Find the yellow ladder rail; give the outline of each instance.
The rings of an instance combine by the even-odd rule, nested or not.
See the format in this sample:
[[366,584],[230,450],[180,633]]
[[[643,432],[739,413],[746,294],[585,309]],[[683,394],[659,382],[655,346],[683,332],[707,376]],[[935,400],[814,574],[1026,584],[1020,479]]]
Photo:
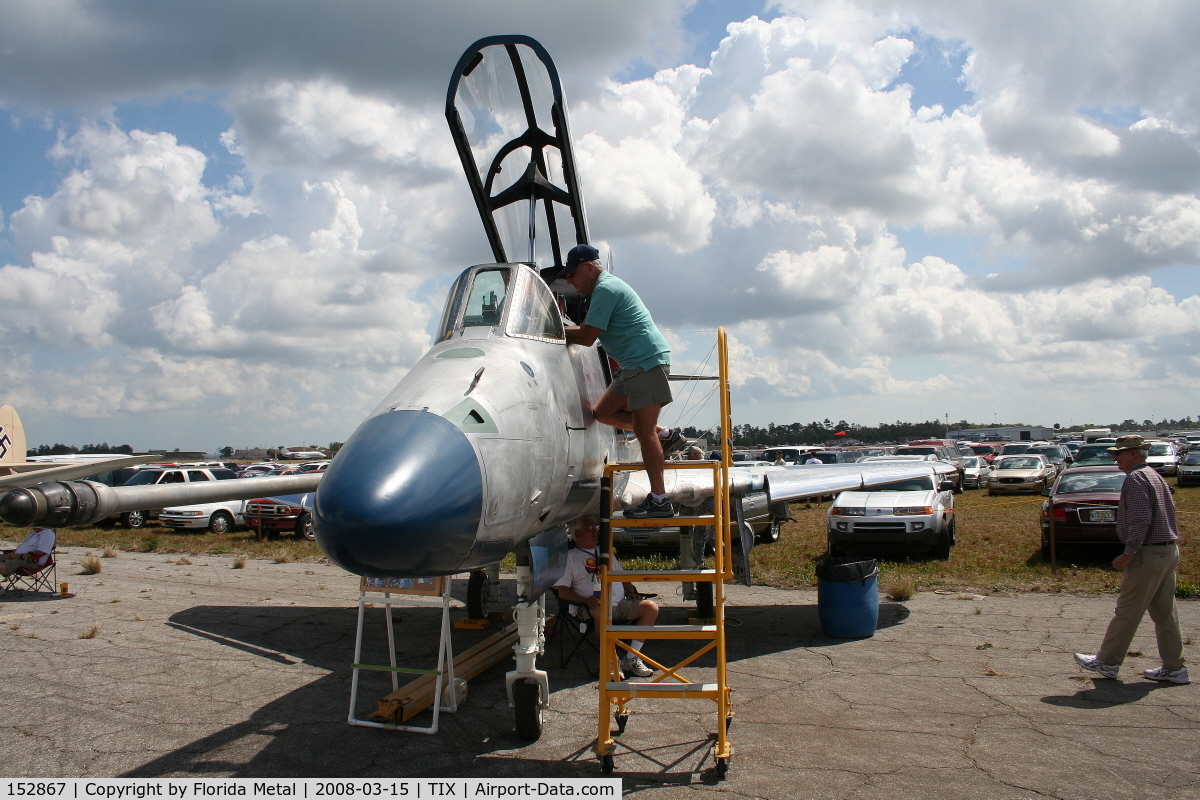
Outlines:
[[[629,716],[627,704],[640,698],[709,699],[716,704],[716,739],[713,753],[718,779],[725,777],[732,750],[727,733],[732,710],[728,683],[724,607],[724,581],[734,577],[730,555],[732,544],[729,470],[732,464],[732,433],[728,371],[728,353],[725,329],[717,329],[718,347],[721,447],[721,459],[716,462],[665,462],[664,469],[708,469],[713,471],[713,514],[670,518],[669,525],[714,527],[714,569],[702,569],[610,571],[612,548],[612,477],[618,472],[644,470],[643,463],[607,464],[601,484],[600,571],[601,594],[597,622],[600,645],[598,731],[595,749],[605,774],[614,771],[615,740],[608,718],[614,706],[619,733],[623,732]],[[611,584],[636,580],[712,583],[714,618],[698,625],[613,625],[611,618]],[[702,646],[675,666],[660,664],[621,640],[695,640]],[[617,651],[631,653],[662,672],[648,682],[622,681]],[[716,651],[716,682],[693,682],[682,672],[703,655]],[[620,527],[661,527],[667,519],[619,519]]]

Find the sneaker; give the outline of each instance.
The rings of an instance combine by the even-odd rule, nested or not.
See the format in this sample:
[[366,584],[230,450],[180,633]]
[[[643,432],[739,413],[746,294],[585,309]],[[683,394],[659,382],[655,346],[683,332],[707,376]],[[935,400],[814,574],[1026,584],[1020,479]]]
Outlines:
[[637,657],[621,658],[619,665],[621,671],[625,676],[648,677],[654,675],[654,670],[646,666],[640,658]]
[[1094,655],[1075,653],[1074,658],[1078,665],[1084,669],[1099,673],[1102,677],[1113,679],[1117,678],[1119,669],[1119,665],[1112,665],[1102,662]]
[[623,513],[626,519],[666,518],[674,517],[675,513],[672,505],[669,500],[655,501],[649,494],[640,505]]
[[1144,676],[1150,680],[1168,682],[1178,684],[1186,684],[1190,683],[1189,677],[1186,667],[1173,671],[1168,671],[1164,668],[1160,668],[1144,671]]
[[673,453],[682,450],[687,444],[686,438],[678,428],[671,428],[666,431],[666,436],[660,436],[664,458],[668,457]]

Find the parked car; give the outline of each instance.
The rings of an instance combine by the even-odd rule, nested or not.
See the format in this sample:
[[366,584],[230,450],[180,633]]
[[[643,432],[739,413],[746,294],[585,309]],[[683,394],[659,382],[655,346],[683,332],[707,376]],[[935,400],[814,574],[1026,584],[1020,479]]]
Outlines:
[[300,465],[297,469],[299,473],[320,472],[325,472],[331,462],[328,460],[321,461],[309,462]]
[[289,495],[281,497],[252,499],[247,501],[243,515],[246,527],[267,531],[272,533],[291,532],[298,538],[315,539],[311,514],[303,505],[305,495]]
[[984,458],[991,465],[1000,448],[996,445],[992,444],[970,444],[966,446],[971,450],[974,455]]
[[986,488],[988,476],[992,473],[992,468],[984,456],[972,456],[964,459],[964,488],[974,488],[979,489]]
[[206,529],[211,533],[221,534],[230,532],[239,526],[244,526],[243,512],[245,504],[245,500],[233,500],[191,505],[163,509],[158,516],[160,525],[177,529]]
[[1067,448],[1061,445],[1039,445],[1030,447],[1025,454],[1029,455],[1036,454],[1044,456],[1049,462],[1053,464],[1059,473],[1075,460]]
[[1056,546],[1081,544],[1092,545],[1106,545],[1119,543],[1116,532],[1116,511],[1126,474],[1114,466],[1074,467],[1064,472],[1049,491],[1044,492],[1048,497],[1041,508],[1041,550],[1044,557],[1050,558],[1050,521],[1053,516]]
[[1179,460],[1178,450],[1174,444],[1163,442],[1151,442],[1147,455],[1146,462],[1162,476],[1174,476],[1178,474]]
[[858,463],[898,462],[903,461],[939,461],[938,457],[933,454],[926,454],[924,455],[898,455],[876,456],[870,456],[860,459]]
[[1115,459],[1108,449],[1111,445],[1102,443],[1091,443],[1082,445],[1076,453],[1072,468],[1084,466],[1096,466],[1115,465]]
[[1200,452],[1192,452],[1184,456],[1178,467],[1177,486],[1183,486],[1198,483],[1200,483]]
[[939,444],[922,443],[906,445],[896,448],[893,455],[926,455],[931,454],[940,460],[954,464],[958,472],[956,483],[957,487],[956,491],[961,493],[964,479],[964,469],[963,460],[966,456],[961,453],[956,446],[950,446]]
[[1025,453],[1033,444],[1029,442],[1015,442],[1003,444],[998,455],[1016,455]]
[[[766,492],[753,492],[743,497],[742,505],[745,521],[755,535],[755,543],[768,544],[776,542],[780,535],[782,523],[791,519],[787,502],[770,503]],[[649,552],[678,553],[680,527],[667,525],[661,528],[643,527],[630,528],[612,527],[612,541],[617,550],[626,553]],[[699,513],[712,514],[712,508],[710,499]],[[695,528],[694,533],[708,533],[711,529]],[[681,513],[690,513],[685,509],[681,509]],[[664,523],[669,523],[670,519],[664,519]]]
[[[236,474],[231,470],[220,468],[165,468],[160,467],[140,469],[121,485],[153,485],[236,479]],[[111,515],[108,519],[98,524],[114,521],[118,521],[126,527],[136,529],[144,527],[146,523],[159,517],[161,509],[144,509]]]
[[828,546],[831,555],[845,555],[849,549],[925,549],[935,558],[946,559],[956,539],[956,525],[953,498],[955,483],[945,480],[935,487],[936,476],[932,471],[929,475],[900,480],[874,487],[867,491],[841,492],[827,513]]
[[1027,492],[1036,494],[1051,486],[1058,473],[1057,469],[1042,456],[1025,454],[1014,456],[1001,456],[993,463],[994,471],[989,477],[987,485],[988,494],[1013,493]]
[[782,456],[785,461],[794,464],[802,464],[808,457],[808,453],[820,448],[810,447],[776,447],[765,450],[762,459],[773,463],[778,456]]
[[834,449],[816,450],[808,455],[809,458],[816,457],[825,464],[836,464],[855,463],[861,455],[855,451]]

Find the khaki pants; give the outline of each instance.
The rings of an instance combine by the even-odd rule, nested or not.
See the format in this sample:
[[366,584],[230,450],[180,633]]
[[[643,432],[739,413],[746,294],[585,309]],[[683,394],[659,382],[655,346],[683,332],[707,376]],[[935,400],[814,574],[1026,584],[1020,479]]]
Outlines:
[[21,569],[27,569],[32,572],[41,569],[36,561],[32,561],[17,557],[6,558],[0,559],[0,576],[8,577]]
[[1182,642],[1175,600],[1176,574],[1179,552],[1176,544],[1143,546],[1132,562],[1122,573],[1120,591],[1114,616],[1108,627],[1097,658],[1103,663],[1117,665],[1123,663],[1129,647],[1144,614],[1148,611],[1155,626],[1158,650],[1164,668],[1172,672],[1183,667]]

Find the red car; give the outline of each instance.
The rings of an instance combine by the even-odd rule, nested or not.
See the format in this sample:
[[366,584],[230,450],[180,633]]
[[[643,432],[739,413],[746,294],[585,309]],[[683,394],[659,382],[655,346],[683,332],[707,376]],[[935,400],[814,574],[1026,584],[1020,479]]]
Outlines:
[[1058,477],[1041,509],[1041,545],[1043,557],[1048,559],[1050,554],[1050,521],[1053,516],[1056,547],[1067,545],[1116,545],[1120,543],[1116,533],[1116,511],[1126,474],[1114,466],[1088,466],[1067,469]]
[[971,450],[974,454],[983,458],[990,464],[993,462],[1000,448],[998,445],[988,444],[970,444],[966,447]]

